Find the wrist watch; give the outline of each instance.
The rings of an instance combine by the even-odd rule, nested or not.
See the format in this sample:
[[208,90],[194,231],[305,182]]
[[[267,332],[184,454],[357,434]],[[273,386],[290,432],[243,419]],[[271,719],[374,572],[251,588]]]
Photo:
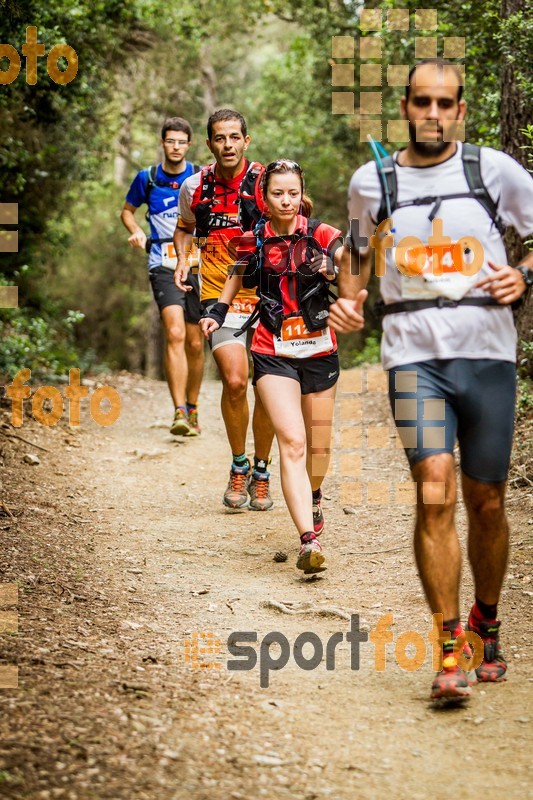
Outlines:
[[533,284],[533,269],[525,266],[517,266],[516,269],[521,273],[527,288],[529,289]]

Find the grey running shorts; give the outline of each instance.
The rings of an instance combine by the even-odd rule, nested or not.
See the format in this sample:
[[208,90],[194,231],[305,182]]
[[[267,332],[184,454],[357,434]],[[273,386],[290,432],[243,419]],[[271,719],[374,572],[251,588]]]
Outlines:
[[473,480],[486,483],[498,483],[506,480],[509,467],[514,427],[514,410],[516,387],[516,373],[514,363],[499,360],[458,358],[447,360],[433,360],[397,366],[389,370],[389,397],[396,426],[411,466],[435,453],[453,453],[456,438],[459,444],[462,471]]

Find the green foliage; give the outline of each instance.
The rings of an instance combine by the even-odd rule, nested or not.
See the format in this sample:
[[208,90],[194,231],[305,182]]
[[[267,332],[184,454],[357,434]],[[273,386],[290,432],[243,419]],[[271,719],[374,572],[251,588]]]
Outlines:
[[[75,304],[83,313],[83,319],[76,331],[76,338],[81,348],[90,345],[98,357],[114,368],[142,369],[143,365],[144,351],[148,320],[145,312],[151,299],[146,263],[147,257],[144,251],[130,248],[127,243],[127,233],[120,222],[118,213],[123,201],[122,190],[105,184],[100,186],[93,183],[89,185],[92,212],[90,216],[82,214],[88,198],[81,199],[73,207],[73,217],[62,220],[61,234],[71,244],[66,246],[57,273],[57,281],[50,291],[52,296],[71,305]],[[97,264],[106,265],[106,269],[94,269]]]
[[533,342],[523,339],[519,339],[517,351],[517,363],[519,375],[524,378],[533,376]]
[[[0,350],[0,375],[12,377],[22,368],[29,368],[35,377],[42,377],[48,374],[65,374],[70,367],[81,367],[80,358],[74,342],[74,328],[84,317],[79,311],[67,311],[63,319],[52,312],[37,314],[33,308],[22,307],[15,309],[3,309],[0,313],[0,336],[2,343]],[[0,276],[0,285],[7,285],[7,281]]]
[[526,128],[520,129],[520,133],[522,133],[528,142],[520,148],[527,151],[527,160],[532,166],[528,171],[533,172],[533,124],[529,123]]
[[[382,34],[384,75],[388,64],[415,64],[415,36],[437,35],[440,48],[445,37],[465,37],[465,48],[466,81],[464,92],[468,105],[466,120],[466,140],[497,148],[499,141],[500,54],[495,42],[500,26],[500,0],[487,0],[483,4],[483,16],[481,20],[479,5],[475,0],[450,0],[445,4],[435,6],[438,12],[438,27],[436,32],[415,31],[413,20],[409,31],[389,31],[385,29]],[[398,118],[398,102],[403,93],[403,86],[395,89],[383,86],[383,118]],[[384,10],[384,18],[388,9],[398,7],[396,0],[383,0],[370,5],[378,6]],[[421,6],[417,0],[407,0],[400,5],[408,9],[411,15]]]
[[517,421],[530,418],[533,416],[533,382],[531,378],[523,377],[519,377],[517,383],[517,400],[516,409]]
[[354,334],[338,338],[339,346],[339,357],[341,368],[350,368],[367,363],[379,363],[380,359],[380,334],[376,332],[372,332],[365,338],[363,344],[360,334]]
[[519,11],[500,21],[501,25],[495,37],[505,60],[509,64],[513,65],[513,74],[525,102],[530,104],[533,100],[533,71],[531,67],[531,54],[533,50],[533,27],[531,16],[527,16],[525,12]]

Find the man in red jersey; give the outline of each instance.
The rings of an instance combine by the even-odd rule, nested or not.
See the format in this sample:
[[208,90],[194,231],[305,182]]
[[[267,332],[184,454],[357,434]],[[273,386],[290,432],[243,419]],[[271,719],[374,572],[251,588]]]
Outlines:
[[[177,287],[188,292],[186,281],[190,270],[185,258],[194,234],[201,248],[200,284],[202,305],[205,310],[217,302],[228,274],[234,263],[232,241],[236,240],[260,218],[263,208],[258,186],[262,165],[250,162],[244,157],[250,141],[244,117],[232,109],[221,109],[210,116],[207,125],[207,145],[215,158],[215,162],[184,182],[180,195],[177,226],[174,239],[178,260],[175,277]],[[253,312],[257,299],[254,290],[243,289],[237,296],[229,311],[225,324],[210,337],[209,343],[221,375],[223,387],[221,402],[222,414],[233,457],[228,484],[222,501],[229,508],[249,507],[254,510],[267,510],[273,506],[269,490],[268,460],[273,437],[272,425],[257,394],[252,421],[255,454],[253,468],[244,454],[249,417],[247,397],[249,365],[247,347],[251,340],[251,330],[247,338],[234,335]]]

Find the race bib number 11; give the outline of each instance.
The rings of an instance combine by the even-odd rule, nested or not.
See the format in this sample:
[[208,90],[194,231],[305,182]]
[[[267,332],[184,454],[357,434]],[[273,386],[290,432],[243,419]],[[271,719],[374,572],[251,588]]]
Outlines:
[[333,348],[330,327],[310,333],[305,324],[302,316],[286,318],[282,324],[281,335],[274,338],[274,347],[276,355],[292,358],[306,358],[318,354],[330,352]]

